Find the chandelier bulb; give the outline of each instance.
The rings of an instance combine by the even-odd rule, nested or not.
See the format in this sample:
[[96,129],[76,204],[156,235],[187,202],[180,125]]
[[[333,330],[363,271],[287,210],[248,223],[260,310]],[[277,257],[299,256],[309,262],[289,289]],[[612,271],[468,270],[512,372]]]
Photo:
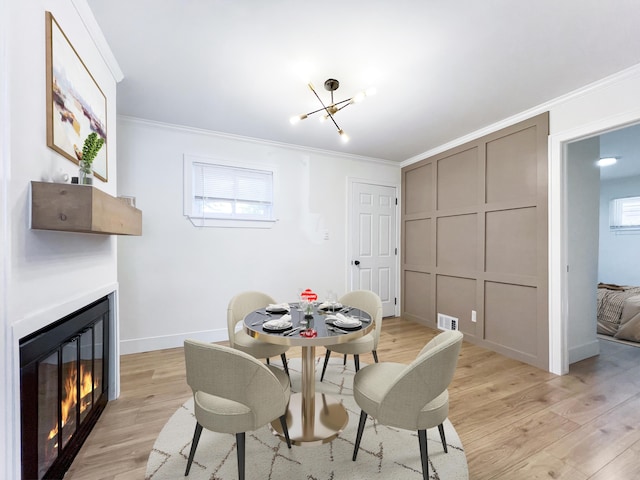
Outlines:
[[349,140],[349,136],[341,129],[339,129],[338,132],[343,142],[343,143],[347,143]]
[[364,92],[359,92],[351,98],[351,103],[358,103],[364,100],[366,96],[366,93]]
[[303,120],[307,118],[307,114],[299,114],[301,115],[292,116],[290,119],[290,123],[292,124],[296,124]]

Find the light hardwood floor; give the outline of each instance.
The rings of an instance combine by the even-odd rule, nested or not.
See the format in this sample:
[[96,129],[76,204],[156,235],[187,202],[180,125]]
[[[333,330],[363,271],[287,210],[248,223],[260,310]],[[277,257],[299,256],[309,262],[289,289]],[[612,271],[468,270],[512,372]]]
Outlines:
[[[600,340],[602,355],[572,365],[569,375],[559,377],[468,343],[463,344],[456,374],[450,388],[450,419],[460,436],[466,452],[471,480],[500,479],[627,480],[640,479],[640,348]],[[147,458],[156,437],[170,416],[192,394],[185,383],[183,351],[179,348],[121,357],[121,397],[110,403],[64,479],[73,480],[144,480]],[[408,363],[436,332],[428,328],[396,318],[384,320],[378,353],[380,360]],[[287,354],[291,357],[300,356],[300,348],[293,348]],[[361,361],[371,363],[373,358],[366,354]],[[324,349],[318,348],[318,354],[324,354]]]

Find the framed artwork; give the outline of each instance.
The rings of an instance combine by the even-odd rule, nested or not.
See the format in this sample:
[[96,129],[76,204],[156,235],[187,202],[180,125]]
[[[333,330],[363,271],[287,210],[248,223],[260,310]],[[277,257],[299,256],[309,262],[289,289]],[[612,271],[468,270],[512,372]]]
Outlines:
[[94,176],[106,182],[108,178],[108,168],[107,159],[108,145],[107,138],[106,97],[51,13],[46,11],[46,58],[47,146],[78,165],[85,138],[94,131],[105,140],[104,146],[99,152],[92,164]]

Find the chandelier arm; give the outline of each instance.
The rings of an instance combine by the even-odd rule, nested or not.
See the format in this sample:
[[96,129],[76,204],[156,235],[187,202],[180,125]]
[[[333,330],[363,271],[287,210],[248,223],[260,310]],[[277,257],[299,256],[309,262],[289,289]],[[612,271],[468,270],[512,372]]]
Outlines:
[[351,104],[351,103],[352,102],[348,103],[347,104],[340,107],[337,111],[339,111],[343,109]]
[[[312,91],[322,106],[325,111],[330,115],[330,113],[328,109],[328,107],[326,107],[324,103],[311,84],[309,84],[309,87]],[[318,110],[315,112],[322,110],[322,109]]]
[[328,112],[327,112],[329,117],[336,127],[339,132],[341,131],[340,127],[339,127],[334,118],[332,114]]

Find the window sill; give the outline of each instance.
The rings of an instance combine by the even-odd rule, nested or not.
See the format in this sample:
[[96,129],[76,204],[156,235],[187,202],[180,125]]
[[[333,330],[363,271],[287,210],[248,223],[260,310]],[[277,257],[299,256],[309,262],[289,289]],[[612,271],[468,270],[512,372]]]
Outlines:
[[228,219],[220,219],[196,217],[187,216],[187,219],[196,227],[230,228],[241,228],[264,229],[268,229],[272,228],[278,220],[250,220]]

